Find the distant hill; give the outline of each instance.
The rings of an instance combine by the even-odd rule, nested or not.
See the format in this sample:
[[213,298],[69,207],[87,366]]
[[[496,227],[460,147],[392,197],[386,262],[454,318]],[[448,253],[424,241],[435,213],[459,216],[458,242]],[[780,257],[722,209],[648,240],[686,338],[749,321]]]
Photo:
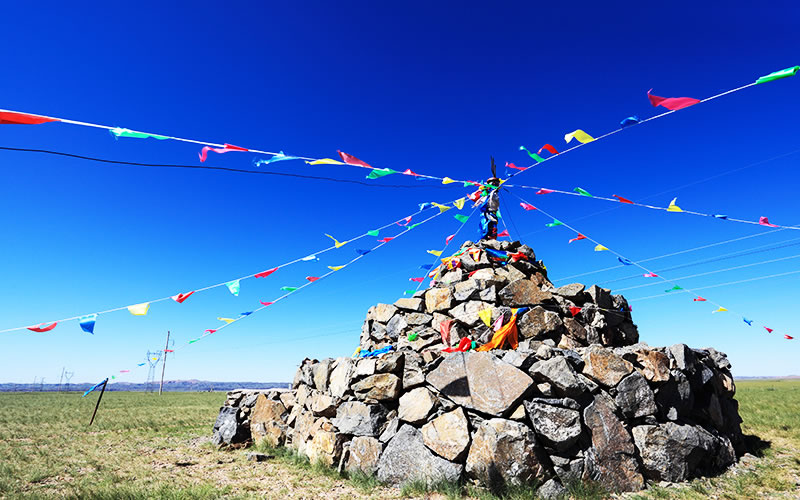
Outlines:
[[[224,382],[193,380],[172,380],[164,382],[164,391],[177,392],[193,392],[226,391],[239,388],[252,389],[289,388],[291,384],[287,382]],[[32,384],[0,383],[0,392],[55,392],[59,390],[59,384]],[[109,381],[106,391],[144,391],[148,389],[147,384]],[[86,391],[95,383],[71,383],[67,388],[65,383],[61,385],[61,390],[78,391]],[[158,391],[159,383],[150,385],[150,390]]]

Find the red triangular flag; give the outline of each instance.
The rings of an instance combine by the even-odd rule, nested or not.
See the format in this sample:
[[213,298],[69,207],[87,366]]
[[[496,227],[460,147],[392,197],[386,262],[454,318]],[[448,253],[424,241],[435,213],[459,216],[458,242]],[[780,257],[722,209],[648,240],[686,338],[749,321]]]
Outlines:
[[693,301],[703,302],[707,300],[706,299],[698,296],[699,297],[694,298]]
[[49,122],[60,121],[60,120],[54,118],[50,118],[38,115],[5,111],[0,112],[0,124],[40,124]]
[[182,303],[190,296],[195,292],[191,291],[187,293],[180,293],[176,295],[171,297],[172,299],[178,303]]
[[794,338],[794,337],[785,334],[784,337],[785,339],[789,339],[790,340]]
[[212,334],[216,332],[218,330],[216,329],[206,329],[204,333]]
[[536,193],[538,195],[552,193],[555,191],[548,189],[544,188],[540,188]]
[[451,235],[450,234],[447,238],[446,236],[446,244],[449,244],[455,236],[455,234]]
[[532,210],[536,210],[536,207],[528,203],[522,202],[521,201],[520,206],[524,209],[529,211]]
[[581,308],[575,306],[571,306],[569,309],[573,317],[577,315],[577,314],[581,312]]
[[277,267],[262,272],[254,275],[255,278],[263,278],[268,276],[278,270],[278,268]]
[[541,154],[542,150],[546,150],[555,155],[559,154],[555,147],[549,144],[546,144],[539,149],[537,154]]
[[395,239],[392,237],[384,237],[386,238],[379,239],[376,241],[383,243],[387,243],[393,239]]
[[700,102],[700,100],[687,97],[667,98],[656,96],[651,94],[652,88],[648,93],[649,99],[653,107],[660,106],[672,111],[682,109],[698,103]]
[[343,161],[347,164],[360,166],[372,169],[373,167],[365,162],[355,157],[341,151],[338,152]]
[[634,204],[633,203],[632,201],[622,197],[614,194],[615,195],[611,195],[616,198],[622,203]]
[[273,302],[268,302],[260,301],[260,303],[264,306],[269,306],[275,303]]
[[511,254],[510,253],[509,258],[511,262],[516,262],[519,260],[528,260],[527,256],[521,252],[517,252],[517,253]]
[[503,237],[509,237],[510,239],[510,235],[507,229],[499,233],[498,234],[497,236],[498,238]]
[[316,281],[320,279],[319,277],[309,276],[307,276],[306,279],[307,280],[311,282],[312,282]]
[[249,149],[225,143],[224,145],[225,149],[233,150],[238,151],[249,151]]
[[517,166],[513,163],[506,162],[505,166],[509,168],[511,168],[523,171],[524,170],[526,170],[526,168],[520,167]]
[[50,325],[46,326],[41,326],[44,324],[41,324],[35,327],[27,327],[28,330],[39,333],[53,330],[56,326],[58,322],[54,322]]
[[421,174],[418,174],[409,169],[407,169],[402,173],[405,175],[415,176],[419,176]]
[[415,282],[419,282],[420,283],[424,281],[424,277],[417,277],[413,278],[409,278],[409,281]]
[[764,325],[765,330],[769,332],[770,333],[774,332],[773,331],[773,329],[769,328],[765,326]]
[[164,352],[167,353],[174,353],[174,350],[170,349],[165,349]]
[[768,217],[763,217],[762,215],[759,220],[759,224],[764,226],[773,227],[780,227],[769,222]]
[[404,226],[408,224],[412,219],[412,216],[408,216],[401,221],[396,223],[399,225]]
[[587,238],[583,235],[579,233],[577,237],[569,240],[569,244],[570,243],[581,240],[585,239]]

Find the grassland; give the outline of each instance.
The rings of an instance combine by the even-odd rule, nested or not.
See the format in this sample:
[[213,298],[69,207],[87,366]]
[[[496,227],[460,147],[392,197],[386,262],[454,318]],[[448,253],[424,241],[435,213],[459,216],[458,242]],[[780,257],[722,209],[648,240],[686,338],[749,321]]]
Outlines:
[[[431,488],[411,484],[402,491],[380,486],[373,478],[363,476],[344,478],[331,469],[310,464],[301,457],[286,453],[275,453],[275,459],[260,463],[246,461],[246,450],[220,451],[209,443],[210,429],[224,396],[220,393],[167,393],[160,397],[152,394],[110,392],[105,394],[98,417],[92,427],[87,426],[96,398],[81,399],[79,394],[21,393],[0,393],[0,498],[70,497],[75,498],[277,498],[337,498],[460,497],[497,498],[489,493],[465,486],[442,484]],[[740,381],[737,394],[745,433],[750,435],[755,456],[747,456],[737,467],[723,475],[676,486],[657,486],[629,498],[643,499],[668,498],[800,498],[800,381]],[[588,485],[571,485],[575,498],[604,498],[603,492]],[[504,493],[505,498],[534,498],[529,491],[518,489]]]

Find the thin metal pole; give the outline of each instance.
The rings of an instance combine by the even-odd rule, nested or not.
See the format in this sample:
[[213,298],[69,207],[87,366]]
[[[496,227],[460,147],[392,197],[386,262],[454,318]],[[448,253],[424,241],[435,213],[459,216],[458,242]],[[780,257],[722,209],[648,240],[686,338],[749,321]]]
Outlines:
[[62,371],[61,378],[60,377],[58,392],[60,393],[62,389],[62,385],[65,369],[65,367],[62,367]]
[[107,378],[104,382],[101,392],[99,396],[92,416],[90,422],[89,426],[91,426],[95,418],[97,412],[108,381],[108,379]]
[[169,348],[169,343],[170,331],[167,331],[167,338],[164,353],[162,367],[162,371],[160,384],[159,391],[159,395],[162,395],[165,369],[167,356],[167,351]]

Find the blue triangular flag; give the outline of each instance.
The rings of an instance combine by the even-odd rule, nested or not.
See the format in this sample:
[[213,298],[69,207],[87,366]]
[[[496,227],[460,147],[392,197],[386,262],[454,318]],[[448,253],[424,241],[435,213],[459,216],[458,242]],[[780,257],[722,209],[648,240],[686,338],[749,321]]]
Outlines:
[[633,265],[633,264],[630,260],[620,257],[618,257],[618,260],[624,265]]
[[90,315],[83,316],[79,318],[79,324],[82,330],[88,333],[93,334],[93,330],[96,322],[97,314],[88,314]]

